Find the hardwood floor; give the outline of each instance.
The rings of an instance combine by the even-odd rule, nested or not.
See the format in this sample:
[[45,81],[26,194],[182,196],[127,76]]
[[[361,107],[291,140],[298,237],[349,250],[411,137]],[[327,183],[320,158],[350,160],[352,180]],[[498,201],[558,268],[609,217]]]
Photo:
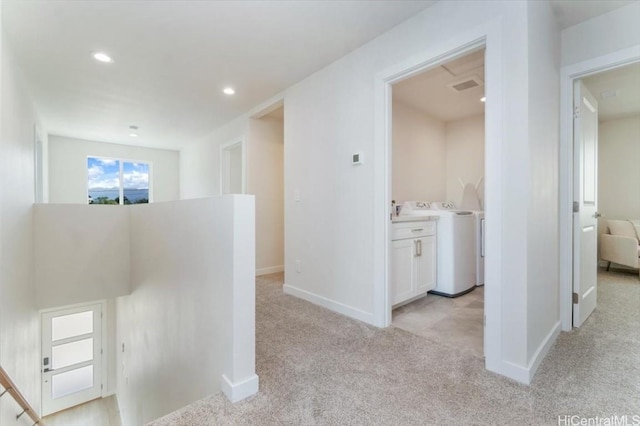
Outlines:
[[106,398],[100,398],[62,411],[42,418],[46,426],[122,426],[120,418],[117,400],[115,394]]

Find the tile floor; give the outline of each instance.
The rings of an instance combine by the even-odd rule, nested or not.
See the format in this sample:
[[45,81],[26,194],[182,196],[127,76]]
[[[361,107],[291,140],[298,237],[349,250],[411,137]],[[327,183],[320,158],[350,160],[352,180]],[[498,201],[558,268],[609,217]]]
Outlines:
[[100,398],[50,415],[43,418],[43,421],[46,426],[121,426],[118,404],[116,396],[110,396],[105,398]]
[[476,287],[472,292],[456,298],[450,298],[429,294],[422,298],[397,308],[392,312],[392,325],[396,327],[439,343],[448,347],[466,352],[483,359],[484,287]]

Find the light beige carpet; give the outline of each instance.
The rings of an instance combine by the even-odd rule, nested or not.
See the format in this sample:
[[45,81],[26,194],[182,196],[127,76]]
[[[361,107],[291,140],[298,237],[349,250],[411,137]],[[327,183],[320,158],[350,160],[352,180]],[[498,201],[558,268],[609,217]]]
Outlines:
[[152,423],[157,426],[172,425],[494,425],[558,425],[558,415],[603,416],[640,414],[640,287],[637,275],[612,272],[600,274],[599,306],[582,328],[562,334],[541,366],[531,386],[525,386],[485,371],[482,359],[396,328],[378,329],[347,318],[282,293],[282,274],[257,279],[257,372],[260,377],[260,390],[257,395],[237,404],[230,404],[221,393],[203,399]]

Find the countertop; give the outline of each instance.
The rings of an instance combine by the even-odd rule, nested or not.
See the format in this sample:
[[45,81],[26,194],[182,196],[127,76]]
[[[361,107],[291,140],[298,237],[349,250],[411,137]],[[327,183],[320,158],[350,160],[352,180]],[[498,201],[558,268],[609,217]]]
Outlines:
[[394,216],[392,219],[392,223],[417,222],[420,221],[435,221],[439,219],[439,217],[434,215],[435,216],[421,216],[415,215],[417,216]]

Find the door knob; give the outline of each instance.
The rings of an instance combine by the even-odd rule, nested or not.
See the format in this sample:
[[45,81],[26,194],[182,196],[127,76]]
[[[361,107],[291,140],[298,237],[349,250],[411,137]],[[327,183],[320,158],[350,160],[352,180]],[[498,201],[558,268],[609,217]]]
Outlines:
[[593,214],[593,217],[596,218],[600,218],[602,215],[598,212],[597,212]]

